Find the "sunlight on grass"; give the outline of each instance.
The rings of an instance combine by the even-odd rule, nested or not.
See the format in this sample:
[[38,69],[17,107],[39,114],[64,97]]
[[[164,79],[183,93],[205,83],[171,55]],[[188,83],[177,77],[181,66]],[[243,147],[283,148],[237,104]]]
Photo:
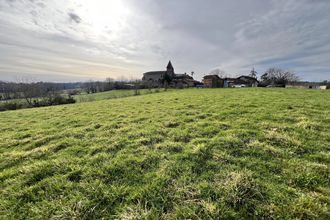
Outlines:
[[176,90],[110,100],[108,94],[96,94],[95,102],[77,103],[72,105],[48,107],[4,112],[0,112],[0,218],[6,219],[35,218],[59,218],[98,219],[102,218],[133,219],[226,219],[230,218],[301,219],[328,219],[330,198],[329,176],[330,110],[330,91],[305,90],[267,89],[198,89]]

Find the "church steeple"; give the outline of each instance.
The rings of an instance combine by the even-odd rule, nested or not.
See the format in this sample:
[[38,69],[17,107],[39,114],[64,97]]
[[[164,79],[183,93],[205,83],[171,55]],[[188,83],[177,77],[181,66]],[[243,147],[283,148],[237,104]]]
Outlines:
[[170,60],[167,66],[167,74],[171,76],[174,76],[174,69],[171,62]]
[[172,65],[171,61],[170,60],[167,66],[167,70],[174,70],[173,66]]

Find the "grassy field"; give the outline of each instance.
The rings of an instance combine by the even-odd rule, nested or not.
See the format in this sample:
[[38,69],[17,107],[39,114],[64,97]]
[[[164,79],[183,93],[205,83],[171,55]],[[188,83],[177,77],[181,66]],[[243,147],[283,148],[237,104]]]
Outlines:
[[[126,97],[140,95],[144,95],[154,93],[163,92],[166,90],[162,89],[142,89],[136,90],[132,89],[128,90],[129,89],[125,90],[113,90],[104,92],[90,93],[91,94],[83,93],[72,96],[76,102],[88,102],[104,100],[109,99],[123,98]],[[26,100],[22,98],[22,99],[0,100],[0,112],[9,110],[31,108],[31,107],[26,101]],[[62,91],[62,96],[66,98],[68,98],[69,97],[67,91]],[[36,98],[36,100],[38,100],[42,102],[43,98]]]
[[60,106],[0,112],[0,219],[40,218],[67,219],[75,218],[84,219],[188,219],[248,218],[285,219],[330,219],[329,209],[330,199],[330,91],[294,89],[198,89],[176,90],[146,95]]
[[[78,102],[84,102],[97,101],[109,99],[122,98],[126,97],[133,96],[137,95],[135,90],[113,90],[109,91],[96,93],[86,94],[73,95],[74,99]],[[164,91],[163,89],[139,89],[138,92],[139,95],[142,95]]]

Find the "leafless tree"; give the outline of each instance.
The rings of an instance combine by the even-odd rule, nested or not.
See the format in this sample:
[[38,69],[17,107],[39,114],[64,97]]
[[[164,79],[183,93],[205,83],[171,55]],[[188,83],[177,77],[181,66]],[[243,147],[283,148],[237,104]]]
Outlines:
[[283,85],[285,85],[290,82],[295,82],[299,80],[299,78],[295,73],[288,70],[284,70],[280,68],[273,67],[273,68],[268,69],[265,74],[264,73],[261,77],[262,82],[266,84]]
[[18,89],[24,99],[25,99],[29,106],[33,107],[37,101],[36,98],[41,97],[42,95],[42,90],[40,84],[41,83],[37,83],[31,78],[26,78],[21,77],[23,78],[17,78],[17,83]]
[[0,100],[6,100],[11,99],[11,96],[13,92],[14,92],[12,88],[10,88],[14,85],[4,82],[0,81]]
[[85,92],[89,94],[89,93],[93,93],[97,92],[96,83],[94,81],[90,80],[86,82],[85,82],[82,87],[84,87],[82,88],[86,91]]
[[141,84],[142,83],[138,80],[135,80],[134,85],[134,95],[140,95],[140,89],[139,91]]
[[49,85],[43,85],[43,87],[41,89],[42,93],[41,91],[40,97],[42,97],[43,101],[49,105],[52,105],[55,101],[57,98],[61,96],[61,92],[57,85],[55,84],[51,84]]
[[257,70],[256,72],[255,68],[253,68],[250,73],[249,76],[254,78],[257,79]]
[[224,78],[228,76],[228,75],[225,71],[218,68],[213,70],[208,74],[213,75],[217,75],[221,78]]
[[108,90],[112,90],[114,86],[114,82],[115,80],[113,78],[109,77],[107,78],[106,79],[106,83],[105,90],[110,91]]

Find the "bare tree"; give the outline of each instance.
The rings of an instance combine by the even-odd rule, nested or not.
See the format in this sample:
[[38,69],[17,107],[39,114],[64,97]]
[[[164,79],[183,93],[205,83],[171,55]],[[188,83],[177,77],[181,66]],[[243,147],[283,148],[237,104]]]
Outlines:
[[134,85],[134,95],[140,95],[140,90],[139,90],[141,82],[139,80],[135,80]]
[[105,90],[109,90],[113,89],[114,85],[114,79],[110,77],[109,77],[107,78],[106,79],[106,83]]
[[261,76],[261,80],[263,84],[268,85],[279,85],[284,86],[290,82],[295,82],[299,80],[299,77],[294,73],[288,70],[284,70],[279,68],[271,68],[267,70],[266,73]]
[[24,99],[25,99],[29,106],[33,107],[36,103],[37,102],[36,98],[41,97],[42,93],[40,83],[36,83],[32,78],[17,78],[18,88],[19,91]]
[[254,78],[257,79],[257,71],[255,71],[255,68],[253,68],[250,73],[249,76]]
[[228,75],[225,71],[218,68],[213,70],[208,74],[213,75],[217,75],[221,78],[224,78],[228,76]]
[[0,100],[6,100],[11,99],[12,94],[16,91],[13,90],[16,88],[11,88],[15,86],[11,83],[8,83],[0,81]]
[[42,93],[41,91],[40,97],[42,97],[45,104],[46,103],[48,104],[46,105],[51,105],[56,102],[56,101],[60,96],[61,98],[60,90],[56,84],[52,84],[46,85],[42,84],[41,86]]
[[91,80],[88,80],[90,81],[84,83],[83,86],[83,90],[84,88],[85,92],[89,94],[90,93],[96,93],[97,91],[97,86],[96,82],[95,82]]

